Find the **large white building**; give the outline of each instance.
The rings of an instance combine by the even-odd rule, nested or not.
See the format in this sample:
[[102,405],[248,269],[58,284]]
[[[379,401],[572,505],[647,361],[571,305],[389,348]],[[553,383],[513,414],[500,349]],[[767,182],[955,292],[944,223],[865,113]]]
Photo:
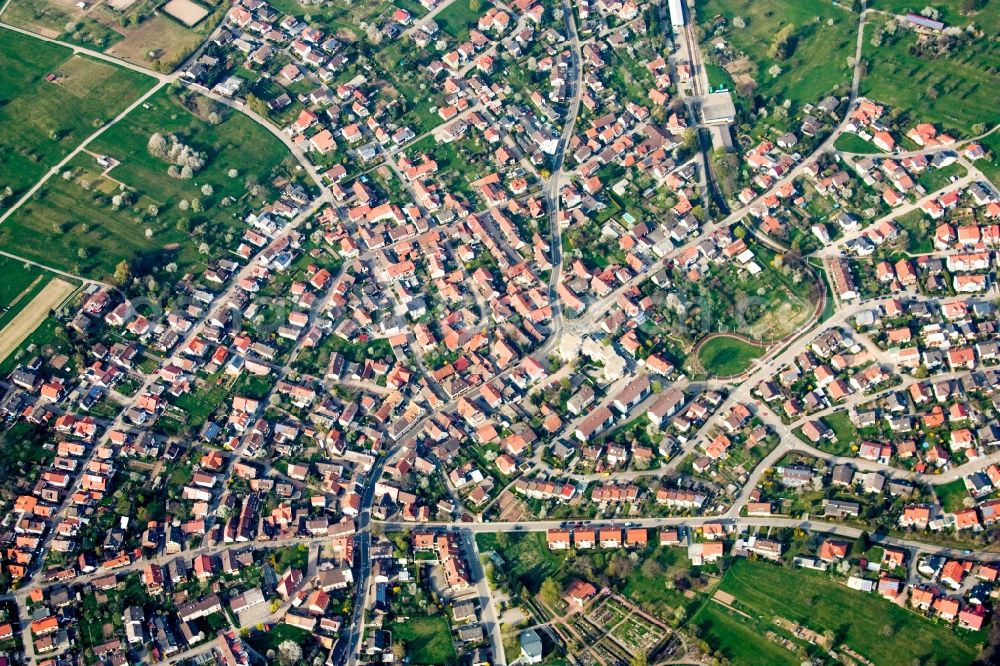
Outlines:
[[668,7],[672,26],[676,28],[685,26],[685,13],[684,0],[669,0]]

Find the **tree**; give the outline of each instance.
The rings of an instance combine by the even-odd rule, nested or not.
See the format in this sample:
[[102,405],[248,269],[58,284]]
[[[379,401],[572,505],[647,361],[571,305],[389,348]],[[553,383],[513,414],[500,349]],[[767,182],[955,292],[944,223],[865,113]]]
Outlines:
[[794,24],[787,24],[774,35],[769,52],[772,58],[779,60],[784,60],[790,57],[794,51],[797,41],[795,34],[795,28]]
[[149,152],[151,155],[160,159],[164,159],[167,154],[168,146],[167,141],[163,135],[159,133],[155,133],[150,136],[147,147]]
[[546,579],[541,585],[539,594],[543,602],[552,607],[557,606],[562,596],[562,592],[558,584],[553,579]]
[[858,542],[862,552],[867,552],[871,547],[871,539],[869,533],[866,531],[862,531]]
[[121,287],[129,283],[132,279],[132,268],[127,261],[123,260],[118,262],[118,264],[115,268],[114,283]]
[[302,648],[295,642],[290,640],[286,640],[279,645],[278,650],[278,663],[282,666],[292,666],[302,660]]

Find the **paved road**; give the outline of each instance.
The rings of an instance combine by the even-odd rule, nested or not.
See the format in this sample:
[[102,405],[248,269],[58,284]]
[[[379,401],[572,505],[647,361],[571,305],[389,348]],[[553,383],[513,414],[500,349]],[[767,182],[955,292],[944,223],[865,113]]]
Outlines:
[[[844,525],[816,520],[773,517],[747,518],[703,517],[633,518],[628,524],[633,527],[652,529],[664,527],[681,526],[697,527],[709,523],[722,523],[734,526],[738,529],[768,527],[799,528],[810,532],[830,534],[853,539],[859,538],[864,530]],[[507,522],[459,524],[448,522],[433,522],[421,524],[420,529],[450,530],[465,530],[476,534],[502,532],[508,533],[521,532],[527,533],[540,532],[565,527],[566,521],[546,520],[526,523],[511,523]],[[971,556],[963,550],[875,533],[870,535],[872,541],[886,545],[907,548],[914,551],[967,559],[971,557],[981,561],[1000,562],[1000,553],[978,552]],[[386,531],[413,530],[414,524],[388,521],[380,523]],[[613,526],[625,526],[621,521],[595,521],[590,527]]]

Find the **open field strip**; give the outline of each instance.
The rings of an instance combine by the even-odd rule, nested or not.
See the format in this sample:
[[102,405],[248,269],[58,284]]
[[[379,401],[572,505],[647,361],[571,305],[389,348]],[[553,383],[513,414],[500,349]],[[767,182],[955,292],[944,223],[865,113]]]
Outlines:
[[41,323],[48,315],[50,311],[61,303],[77,288],[75,284],[56,278],[51,281],[26,305],[17,318],[0,331],[0,362],[20,347],[22,343]]

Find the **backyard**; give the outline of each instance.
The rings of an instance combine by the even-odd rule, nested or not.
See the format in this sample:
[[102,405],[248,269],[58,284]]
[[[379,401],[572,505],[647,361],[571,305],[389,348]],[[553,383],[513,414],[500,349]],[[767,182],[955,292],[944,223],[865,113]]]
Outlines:
[[408,662],[418,666],[427,666],[452,665],[457,663],[457,658],[451,638],[451,632],[447,620],[441,616],[413,616],[389,626],[395,641],[402,641],[405,647]]

